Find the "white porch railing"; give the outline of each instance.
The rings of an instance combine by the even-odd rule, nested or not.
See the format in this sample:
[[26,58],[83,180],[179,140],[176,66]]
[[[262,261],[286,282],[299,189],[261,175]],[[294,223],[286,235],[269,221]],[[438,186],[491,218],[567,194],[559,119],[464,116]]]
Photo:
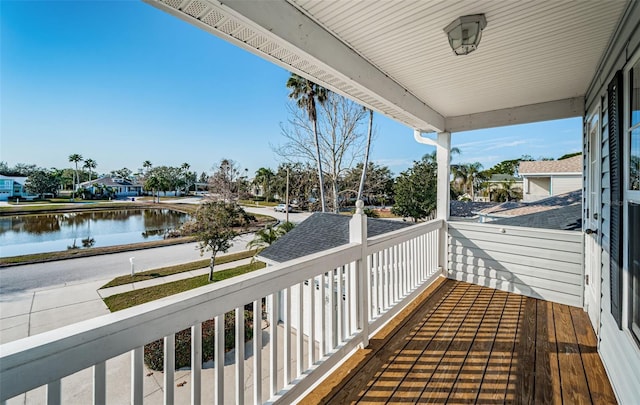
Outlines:
[[[291,402],[324,377],[332,367],[346,359],[358,345],[366,346],[371,335],[438,277],[439,232],[444,232],[444,221],[436,220],[366,240],[366,216],[356,213],[350,223],[351,243],[347,245],[122,311],[6,344],[0,346],[0,402],[45,385],[47,403],[60,404],[65,396],[65,377],[86,369],[93,369],[93,381],[87,381],[87,403],[103,404],[108,402],[110,388],[123,389],[109,385],[108,360],[131,352],[131,403],[139,404],[144,402],[144,344],[164,338],[164,403],[173,404],[175,398],[173,349],[177,332],[191,327],[192,342],[190,380],[191,403],[199,405],[202,397],[211,397],[215,403],[234,403]],[[202,371],[201,324],[208,319],[215,318],[214,351],[215,359],[224,359],[224,315],[231,310],[235,312],[235,360],[230,366],[216,360],[212,377]],[[245,357],[244,317],[246,304],[252,304],[254,319],[254,337]],[[264,301],[268,310],[268,327],[263,330],[260,320]],[[253,382],[247,389],[245,377],[250,375]]]

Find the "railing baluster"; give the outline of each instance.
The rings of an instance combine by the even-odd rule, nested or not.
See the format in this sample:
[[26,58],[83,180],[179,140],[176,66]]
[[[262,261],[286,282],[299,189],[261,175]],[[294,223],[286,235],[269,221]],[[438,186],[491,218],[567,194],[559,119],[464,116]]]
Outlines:
[[335,289],[335,282],[334,278],[335,274],[335,269],[326,273],[328,277],[328,286],[329,290],[328,299],[328,308],[330,319],[328,323],[328,347],[327,351],[331,352],[335,346],[336,334],[335,335],[336,328]]
[[93,370],[93,405],[106,405],[106,362],[101,362],[94,365]]
[[254,360],[253,362],[254,404],[262,404],[262,346],[263,342],[262,335],[262,299],[253,302],[253,354]]
[[202,323],[197,323],[191,327],[191,401],[192,405],[199,405],[201,402],[201,391],[202,347]]
[[409,242],[404,242],[402,246],[403,246],[403,260],[404,258],[403,265],[403,297],[407,295],[409,290],[408,283],[409,257]]
[[308,350],[309,366],[313,365],[316,361],[315,350],[315,308],[316,286],[315,288],[316,278],[314,277],[309,280],[310,301],[309,299],[309,307],[310,311],[309,318],[310,322],[309,335],[309,346]]
[[335,303],[337,319],[336,326],[336,331],[337,343],[338,345],[344,341],[343,330],[344,330],[343,319],[344,315],[343,310],[343,267],[337,267],[337,284],[335,300],[336,300],[336,305]]
[[269,339],[270,351],[270,397],[275,396],[278,391],[277,377],[278,373],[278,337],[277,339],[278,331],[279,309],[279,303],[278,296],[279,292],[275,292],[269,296],[270,306],[271,310],[269,315],[270,319],[270,335]]
[[134,405],[141,405],[143,402],[143,363],[144,347],[138,347],[138,348],[131,350],[131,403]]
[[171,334],[171,335],[164,337],[164,357],[163,364],[164,374],[163,378],[164,382],[164,405],[172,405],[174,402],[174,382],[175,360],[175,334]]
[[383,251],[376,252],[377,262],[376,271],[378,284],[377,287],[377,314],[379,315],[383,312],[384,306],[383,292],[384,276]]
[[245,350],[244,333],[245,329],[244,324],[244,306],[236,308],[235,313],[235,376],[236,404],[243,405],[244,403],[244,354]]
[[61,405],[61,381],[62,380],[58,379],[47,384],[47,405]]
[[214,371],[215,397],[215,403],[222,404],[224,403],[224,375],[225,353],[225,314],[215,316],[214,323],[215,321],[214,330],[214,349],[215,367]]
[[352,288],[351,277],[353,270],[353,266],[351,262],[345,266],[345,302],[345,332],[344,330],[345,337],[349,337],[352,333],[351,322],[351,316],[352,300],[351,302],[353,296],[351,288]]
[[301,376],[304,370],[304,320],[303,313],[304,309],[303,305],[304,291],[304,284],[303,282],[298,285],[298,313],[297,344],[297,376]]
[[390,296],[389,294],[391,281],[390,283],[389,260],[389,250],[388,248],[383,251],[383,260],[384,282],[384,308],[385,312],[390,305]]
[[392,267],[393,277],[393,303],[398,302],[399,296],[399,264],[398,245],[393,245],[391,252]]
[[290,286],[284,290],[284,334],[284,386],[288,385],[291,381],[291,310],[291,291]]
[[325,344],[326,340],[326,306],[325,283],[325,275],[323,272],[319,277],[320,291],[320,295],[321,311],[320,309],[321,318],[321,322],[320,324],[321,330],[319,334],[320,336],[319,349],[320,347],[320,358],[324,357],[326,353],[326,348]]

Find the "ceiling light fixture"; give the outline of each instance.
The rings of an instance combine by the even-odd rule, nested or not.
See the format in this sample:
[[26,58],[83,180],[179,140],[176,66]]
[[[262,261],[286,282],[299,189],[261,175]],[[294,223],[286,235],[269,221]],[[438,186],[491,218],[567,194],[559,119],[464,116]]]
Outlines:
[[471,15],[459,17],[447,26],[444,30],[447,34],[450,45],[456,55],[466,55],[477,49],[479,43],[481,39],[482,31],[486,26],[486,19],[484,14],[478,14],[474,15]]

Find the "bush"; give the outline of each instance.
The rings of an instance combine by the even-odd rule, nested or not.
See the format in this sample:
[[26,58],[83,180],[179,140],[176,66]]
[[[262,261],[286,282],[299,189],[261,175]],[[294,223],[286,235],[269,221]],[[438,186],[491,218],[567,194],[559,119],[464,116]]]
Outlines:
[[[191,366],[191,327],[175,334],[175,368],[178,369]],[[151,370],[158,371],[163,371],[164,352],[164,345],[163,338],[148,344],[144,346],[144,359],[145,363]],[[213,318],[202,323],[202,357],[203,363],[214,359],[214,332],[215,322]],[[235,310],[225,314],[225,352],[232,350],[235,346]],[[245,307],[244,315],[245,317],[245,343],[253,338],[253,311],[247,309],[251,304]]]

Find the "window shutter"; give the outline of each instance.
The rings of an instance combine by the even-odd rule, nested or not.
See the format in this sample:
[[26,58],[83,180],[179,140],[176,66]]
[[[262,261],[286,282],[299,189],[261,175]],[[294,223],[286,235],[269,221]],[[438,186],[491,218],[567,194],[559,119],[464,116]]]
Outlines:
[[618,71],[608,86],[609,145],[610,175],[610,205],[610,214],[611,218],[610,229],[610,282],[611,312],[621,330],[622,306],[622,221],[623,207],[622,182],[623,140],[622,128],[623,116],[623,76],[622,71]]

